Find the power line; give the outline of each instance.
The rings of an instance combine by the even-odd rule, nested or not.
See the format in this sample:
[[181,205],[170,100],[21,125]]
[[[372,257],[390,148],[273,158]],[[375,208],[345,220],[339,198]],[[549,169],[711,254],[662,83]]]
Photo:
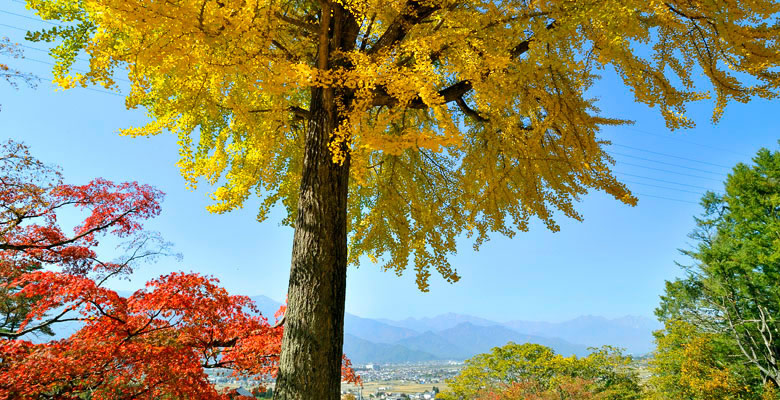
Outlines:
[[0,23],[0,27],[1,26],[5,27],[22,31],[27,32],[30,30],[22,28],[21,28],[5,24]]
[[667,200],[672,201],[687,203],[694,204],[700,204],[697,202],[667,197],[654,195],[639,193],[634,193],[638,196],[645,197],[649,197]]
[[[31,61],[48,65],[52,65],[52,66],[56,65],[54,63],[42,60],[34,59],[35,58],[23,57],[25,58],[21,58],[21,60]],[[76,72],[80,72],[82,71],[78,71]]]
[[[50,62],[33,58],[25,57],[24,57],[20,59],[23,60],[31,61],[48,65],[54,66],[57,64]],[[123,78],[121,78],[115,77],[114,80],[123,82],[128,83],[133,83],[128,80]],[[74,69],[74,71],[79,72],[86,73],[89,71],[84,70],[80,70]],[[37,49],[35,50],[39,50],[41,49]]]
[[[91,87],[76,86],[75,88],[82,89],[83,89],[96,92],[106,94],[117,96],[124,97],[124,95],[120,93],[114,92],[109,91]],[[61,89],[61,87],[53,84],[52,83],[48,83],[49,86],[54,88],[57,89]],[[37,60],[27,59],[30,60],[40,62],[47,64],[52,64],[43,61]]]
[[722,172],[715,172],[692,167],[689,167],[677,164],[660,161],[642,157],[625,154],[612,151],[608,154],[612,154],[635,159],[656,163],[690,170],[717,175],[722,175]]
[[31,20],[38,22],[41,22],[52,25],[61,27],[64,25],[59,24],[49,21],[38,18],[35,18],[12,12],[5,10],[0,9],[0,13],[2,13],[7,14],[26,19]]
[[618,174],[639,178],[660,182],[665,183],[688,187],[710,191],[713,189],[705,187],[671,181],[638,175],[623,172],[615,171]]
[[[31,50],[42,52],[49,54],[49,51],[42,49],[30,46],[20,44],[19,47],[25,48]],[[75,57],[75,59],[81,61],[86,62],[90,62],[86,59],[78,57]]]
[[[113,92],[96,88],[88,87],[77,86],[73,88],[76,89],[82,89],[100,93],[107,94],[115,96],[124,97],[124,95],[120,93]],[[61,89],[61,87],[51,83],[47,83],[47,85],[53,88],[57,89]]]
[[[28,60],[49,65],[54,66],[56,64],[49,62],[45,61],[31,58],[27,57],[22,57],[23,60]],[[21,47],[37,51],[44,52],[48,54],[48,51],[38,48],[30,46],[24,45],[19,45]],[[129,83],[133,83],[129,80],[125,79],[116,77],[114,80]],[[25,29],[13,26],[2,24],[0,24],[2,26],[6,26],[14,29],[27,31]],[[78,57],[74,58],[80,61],[88,62],[88,60]],[[78,72],[88,72],[83,70]]]
[[650,132],[638,129],[632,127],[622,126],[620,128],[642,134],[663,138],[669,140],[673,140],[701,147],[742,156],[743,157],[749,157],[744,154],[730,150],[721,148],[714,146],[703,144],[688,140],[683,139],[676,137]]
[[688,161],[707,165],[725,168],[731,169],[732,167],[693,159],[668,154],[654,151],[647,150],[635,147],[614,143],[611,144],[611,145],[625,148],[647,153],[660,155],[664,156]]
[[[124,95],[120,93],[113,92],[105,90],[97,89],[98,88],[88,87],[77,86],[74,88],[87,90],[105,94],[107,94],[115,96],[124,97]],[[48,85],[56,89],[62,88],[58,86],[50,83]]]
[[697,175],[674,171],[666,169],[652,167],[620,161],[617,165],[626,165],[645,169],[663,172],[678,175],[690,177],[718,182],[722,182],[722,179],[711,178],[709,177],[705,177]]
[[633,184],[646,186],[658,188],[675,191],[695,194],[700,196],[704,194],[702,193],[688,190],[653,184],[645,183],[622,179],[621,181],[625,183],[631,183]]

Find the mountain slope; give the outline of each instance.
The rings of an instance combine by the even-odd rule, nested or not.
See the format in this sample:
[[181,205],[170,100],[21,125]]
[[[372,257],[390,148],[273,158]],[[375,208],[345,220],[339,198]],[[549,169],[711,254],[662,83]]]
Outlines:
[[427,331],[416,336],[400,340],[395,343],[410,349],[429,353],[440,359],[461,360],[474,356],[469,352],[450,342],[441,336],[431,331]]
[[377,343],[384,343],[389,344],[405,338],[409,338],[418,335],[416,331],[409,329],[388,325],[376,320],[360,317],[347,313],[345,316],[345,333],[367,340]]
[[586,346],[571,343],[565,340],[552,337],[546,337],[524,334],[499,325],[489,326],[479,326],[469,323],[463,323],[451,328],[436,333],[448,342],[462,349],[470,356],[490,351],[494,347],[503,346],[511,341],[518,344],[527,343],[533,343],[543,345],[551,348],[557,353],[565,356],[574,355],[583,356],[589,353]]
[[374,343],[349,334],[345,334],[343,351],[351,360],[354,364],[377,363],[397,363],[427,361],[439,359],[435,356],[426,352],[416,350],[412,350],[397,344]]
[[[383,323],[377,320],[359,317],[346,312],[344,328],[346,333],[376,343],[393,343],[401,339],[411,337],[419,334],[416,331]],[[264,295],[250,297],[256,304],[263,316],[267,318],[271,324],[274,322],[274,314],[282,304]]]

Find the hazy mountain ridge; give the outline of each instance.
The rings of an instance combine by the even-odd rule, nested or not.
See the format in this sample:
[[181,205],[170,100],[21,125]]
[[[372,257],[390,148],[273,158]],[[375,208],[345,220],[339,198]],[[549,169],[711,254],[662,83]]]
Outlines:
[[[596,347],[607,344],[626,348],[628,353],[643,354],[651,351],[653,345],[651,332],[658,328],[655,322],[647,318],[630,316],[612,319],[593,316],[584,316],[558,323],[526,321],[513,321],[502,323],[464,314],[448,313],[426,318],[408,318],[400,321],[365,318],[346,313],[345,318],[345,338],[344,351],[356,363],[376,362],[381,363],[441,359],[462,360],[512,341],[516,343],[538,343],[552,348],[558,353],[564,355],[584,355],[588,353],[587,347]],[[265,315],[275,312],[281,304],[262,295],[253,298]]]
[[[350,334],[362,339],[377,343],[392,344],[402,339],[418,335],[417,331],[401,327],[389,325],[373,319],[359,317],[348,313],[345,313],[345,333]],[[262,295],[250,297],[255,303],[262,314],[272,322],[274,321],[273,316],[282,304],[274,300]]]
[[[356,363],[396,363],[435,360],[463,360],[511,341],[518,343],[536,343],[550,347],[562,355],[587,355],[587,347],[596,347],[606,344],[627,348],[627,352],[638,355],[650,352],[653,348],[652,331],[661,328],[658,323],[648,318],[630,316],[611,319],[595,316],[584,316],[558,323],[531,321],[509,321],[504,324],[468,315],[449,313],[427,318],[409,318],[399,321],[365,318],[346,313],[345,318],[344,352]],[[261,295],[251,297],[259,310],[272,324],[275,320],[274,316],[282,303]],[[26,339],[41,342],[68,337],[83,325],[75,322],[57,325],[55,337],[31,335]]]
[[639,355],[651,352],[654,347],[654,339],[651,332],[663,328],[658,322],[645,317],[629,316],[611,319],[591,315],[578,317],[574,319],[557,323],[526,321],[510,321],[502,324],[514,330],[534,335],[558,337],[571,342],[580,343],[590,347],[599,347],[605,345],[610,345],[625,348],[628,353]]
[[403,320],[395,321],[387,319],[376,319],[385,324],[414,330],[420,333],[427,331],[432,331],[434,332],[452,328],[463,323],[469,323],[476,326],[492,326],[499,325],[499,323],[485,319],[468,315],[452,313],[445,313],[434,317],[414,318],[407,318]]
[[520,333],[545,338],[559,338],[566,342],[582,345],[588,347],[599,347],[605,345],[610,345],[625,348],[627,353],[639,355],[651,352],[654,347],[654,339],[651,332],[663,328],[658,322],[649,318],[638,316],[627,316],[616,318],[610,318],[588,315],[561,322],[549,322],[517,320],[501,323],[467,315],[449,313],[434,317],[417,319],[411,318],[397,321],[386,319],[378,320],[386,324],[414,329],[417,327],[418,332],[430,331],[437,332],[454,327],[463,322],[467,322],[477,326],[492,326],[499,325]]
[[347,313],[345,316],[345,331],[362,338],[378,343],[387,343],[385,344],[395,343],[401,340],[418,336],[419,332],[414,330],[385,324],[376,320],[360,317]]
[[454,327],[438,332],[428,331],[412,337],[402,339],[393,344],[383,343],[377,343],[354,335],[349,332],[345,332],[344,351],[355,363],[392,363],[435,360],[464,360],[480,353],[488,352],[494,347],[502,346],[509,342],[522,343],[537,343],[553,348],[556,352],[567,356],[574,354],[581,356],[588,353],[586,347],[569,343],[563,340],[555,338],[547,338],[522,334],[505,327],[497,325],[491,326],[479,326],[466,322]]

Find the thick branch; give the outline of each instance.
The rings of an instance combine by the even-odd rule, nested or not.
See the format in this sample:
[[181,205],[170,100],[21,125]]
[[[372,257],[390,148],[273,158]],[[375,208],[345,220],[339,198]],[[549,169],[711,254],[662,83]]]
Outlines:
[[462,97],[455,99],[456,103],[464,114],[480,122],[487,122],[488,120],[480,115],[477,111],[469,107],[468,105]]
[[438,4],[429,4],[423,5],[417,0],[408,0],[403,12],[392,22],[381,36],[368,52],[368,54],[374,54],[383,49],[391,46],[403,40],[413,26],[418,24],[441,8]]
[[312,34],[316,34],[318,30],[318,25],[307,21],[302,19],[295,18],[279,12],[275,12],[275,16],[281,20],[288,23],[300,28],[304,29],[307,33]]
[[[309,110],[296,106],[291,106],[287,108],[287,111],[291,112],[296,118],[301,119],[309,119],[310,115]],[[274,111],[276,110],[270,109],[256,109],[248,111],[251,113],[265,113]]]
[[318,46],[317,65],[317,69],[324,70],[328,69],[329,41],[329,36],[332,13],[332,8],[329,1],[325,1],[323,4],[323,9],[321,10],[321,14],[318,38],[319,42]]
[[[445,103],[447,103],[455,101],[472,89],[472,85],[467,79],[456,83],[438,92],[443,99]],[[399,104],[398,103],[397,99],[388,94],[384,88],[377,88],[375,92],[375,96],[372,104],[375,106],[384,106],[393,107]],[[418,95],[405,107],[415,109],[425,109],[427,106]]]
[[361,42],[360,49],[361,52],[365,50],[373,25],[375,21],[376,16],[376,12],[371,18],[364,34]]

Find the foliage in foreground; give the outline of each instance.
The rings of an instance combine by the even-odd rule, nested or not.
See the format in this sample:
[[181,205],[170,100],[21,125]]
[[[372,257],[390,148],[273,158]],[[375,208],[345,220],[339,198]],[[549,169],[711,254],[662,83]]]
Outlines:
[[[229,295],[214,279],[191,273],[173,272],[147,282],[146,287],[125,298],[104,285],[112,278],[127,277],[138,263],[169,254],[168,247],[158,236],[143,230],[142,222],[159,214],[163,193],[151,187],[134,183],[117,184],[101,179],[79,186],[63,184],[60,172],[31,157],[24,145],[8,142],[0,146],[0,327],[0,399],[77,398],[106,399],[214,399],[223,398],[207,380],[204,369],[213,367],[232,368],[237,375],[275,374],[283,326],[271,326],[264,317],[251,313],[257,311],[248,297]],[[99,240],[110,236],[125,240],[125,254],[112,262],[101,259],[96,251]],[[52,334],[52,327],[65,322],[78,323],[82,327],[68,338],[40,343],[34,336]],[[62,210],[74,208],[87,214],[72,234],[66,234],[58,222]],[[357,380],[347,361],[343,375],[349,380]]]
[[454,378],[448,381],[449,391],[440,393],[436,399],[453,400],[469,400],[474,399],[489,400],[530,399],[546,400],[551,399],[638,399],[641,393],[638,376],[629,367],[630,357],[623,356],[619,350],[609,347],[598,349],[586,357],[579,358],[575,356],[565,357],[555,354],[551,348],[535,344],[516,344],[510,343],[502,347],[496,347],[489,353],[480,354],[466,361],[464,369]]

